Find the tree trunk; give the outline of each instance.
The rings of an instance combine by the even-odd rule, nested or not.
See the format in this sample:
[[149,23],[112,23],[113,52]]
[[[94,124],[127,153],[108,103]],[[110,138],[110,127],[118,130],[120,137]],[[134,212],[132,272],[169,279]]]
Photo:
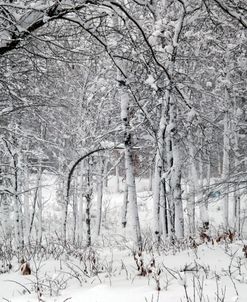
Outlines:
[[25,193],[24,194],[24,237],[25,245],[27,245],[29,241],[29,236],[30,218],[30,213],[29,196],[29,174],[28,167],[26,167],[24,177],[24,189]]
[[77,177],[75,177],[74,182],[73,199],[73,231],[72,238],[73,244],[76,244],[77,236],[77,232],[78,224],[77,219],[78,221],[78,190]]
[[[38,239],[37,237],[39,245],[43,244],[42,243],[42,226],[43,222],[42,218],[43,214],[43,209],[42,192],[42,174],[40,177],[38,192],[38,197],[37,201],[38,207]],[[41,170],[41,167],[40,168]]]
[[123,200],[122,213],[122,227],[125,228],[127,224],[127,218],[128,202],[129,204],[128,197],[128,187],[127,183],[125,183],[124,196]]
[[[166,145],[167,165],[167,172],[164,179],[165,183],[166,200],[167,210],[167,218],[168,232],[168,236],[171,240],[174,235],[174,204],[172,196],[171,179],[171,171],[173,164],[172,139],[171,141],[170,131],[169,133],[167,130],[166,135]],[[168,118],[169,120],[169,115]]]
[[85,209],[86,215],[86,231],[87,235],[86,240],[86,246],[89,247],[90,247],[92,242],[91,233],[91,213],[92,195],[92,178],[91,171],[92,171],[91,167],[92,163],[90,158],[88,158],[87,173],[87,191],[85,196],[86,200],[86,211]]
[[203,167],[202,155],[200,151],[199,156],[199,171],[198,180],[199,178],[198,189],[199,206],[200,212],[200,219],[202,223],[202,226],[204,230],[207,230],[209,226],[209,220],[208,209],[208,205],[207,200],[204,200],[203,195],[204,182]]
[[[162,100],[160,116],[159,129],[157,135],[157,146],[155,162],[154,174],[153,193],[153,229],[157,242],[160,242],[160,232],[161,234],[160,225],[160,213],[161,191],[161,177],[163,173],[164,167],[164,142],[165,120],[165,116],[166,112],[165,111],[166,107],[165,98],[162,99]],[[162,219],[164,218],[163,216]]]
[[116,177],[116,192],[119,193],[120,191],[120,183],[119,168],[119,164],[117,164],[115,169]]
[[161,230],[161,234],[166,237],[168,234],[168,208],[166,195],[165,186],[165,181],[163,180],[161,181],[160,194],[160,220]]
[[229,174],[229,167],[230,163],[229,154],[230,149],[229,126],[229,114],[227,110],[225,113],[224,119],[224,123],[223,144],[223,157],[222,172],[222,176],[223,180],[225,183],[224,189],[223,208],[223,216],[224,226],[226,230],[228,229],[229,225],[229,187],[227,183],[227,178]]
[[35,191],[32,207],[32,211],[30,219],[29,234],[29,236],[28,241],[30,245],[31,239],[32,231],[34,223],[34,219],[35,217],[37,204],[38,200],[39,188],[40,184],[40,180],[42,176],[42,171],[40,166],[37,172],[36,186]]
[[[78,219],[77,234],[77,238],[79,246],[81,246],[83,238],[83,215],[84,211],[83,207],[84,199],[82,193],[83,180],[84,176],[80,176],[79,179],[78,197]],[[85,163],[81,163],[82,166]]]
[[129,98],[128,93],[123,90],[127,88],[122,86],[121,93],[121,116],[124,132],[124,142],[125,160],[126,180],[126,184],[128,188],[128,195],[130,215],[131,223],[134,233],[134,239],[136,246],[140,249],[142,249],[142,241],[137,203],[136,186],[135,182],[134,169],[132,145],[132,139],[130,130],[129,107]]
[[170,131],[171,137],[172,147],[173,161],[173,165],[171,171],[171,188],[174,205],[175,215],[174,223],[175,231],[175,235],[177,239],[182,239],[184,236],[184,229],[183,206],[182,201],[181,178],[181,173],[182,165],[180,157],[179,143],[180,139],[178,132],[177,125],[177,109],[174,101],[171,96],[170,109],[170,123],[168,126]]
[[98,237],[100,235],[102,219],[102,209],[103,193],[103,189],[104,171],[104,162],[100,156],[98,166],[99,166],[98,170],[97,189],[97,203],[96,228],[96,233]]
[[198,176],[196,168],[195,155],[194,145],[194,141],[192,135],[192,129],[189,129],[189,133],[188,137],[189,143],[190,166],[189,173],[189,191],[187,203],[188,219],[189,232],[193,237],[195,234],[195,209],[196,195],[196,191],[197,193],[199,188],[198,183]]

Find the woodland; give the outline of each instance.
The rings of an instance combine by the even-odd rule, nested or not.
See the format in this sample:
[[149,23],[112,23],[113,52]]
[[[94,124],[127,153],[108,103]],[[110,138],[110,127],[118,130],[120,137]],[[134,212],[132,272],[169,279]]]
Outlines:
[[[219,302],[246,302],[247,266],[247,173],[247,159],[245,152],[247,145],[247,0],[0,0],[0,299],[7,301],[116,301]],[[75,284],[81,288],[74,293]],[[117,297],[122,290],[122,300]]]

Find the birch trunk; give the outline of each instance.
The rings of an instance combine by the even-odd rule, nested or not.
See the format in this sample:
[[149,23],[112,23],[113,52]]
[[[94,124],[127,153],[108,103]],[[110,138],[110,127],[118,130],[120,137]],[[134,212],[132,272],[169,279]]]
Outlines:
[[163,180],[161,181],[160,196],[160,220],[161,230],[161,234],[166,237],[168,234],[168,218],[167,211],[168,211],[166,195],[165,186],[165,181]]
[[[77,231],[77,241],[79,245],[80,246],[81,246],[83,238],[83,216],[84,210],[83,203],[84,205],[84,200],[82,192],[82,189],[84,176],[80,176],[79,179],[78,196],[77,195],[78,201],[78,214]],[[82,166],[85,163],[81,163]]]
[[78,221],[77,223],[78,217],[78,188],[77,179],[76,177],[74,181],[73,202],[73,229],[72,240],[74,244],[76,243],[77,235]]
[[[240,219],[241,207],[240,200],[241,202],[240,195],[240,186],[238,180],[237,182],[234,186],[234,219],[235,229],[240,237],[241,235],[241,223]],[[234,123],[234,144],[235,160],[234,165],[235,163],[235,169],[237,173],[239,170],[240,163],[239,158],[239,136],[237,112],[237,108],[236,99],[234,101],[234,114],[235,118]]]
[[2,217],[1,217],[3,236],[3,238],[6,242],[10,237],[11,239],[11,235],[10,212],[10,200],[8,194],[1,194],[1,205]]
[[26,171],[24,179],[25,179],[24,188],[25,193],[24,194],[24,230],[24,241],[26,245],[28,244],[29,236],[30,218],[30,212],[29,195],[29,174],[28,169],[26,166]]
[[108,186],[108,167],[109,159],[107,155],[104,161],[104,176],[103,181],[103,185],[106,189]]
[[194,143],[192,135],[192,129],[189,129],[189,133],[188,137],[189,143],[190,166],[189,174],[190,178],[189,183],[189,191],[187,205],[188,217],[189,231],[192,236],[196,235],[195,234],[195,208],[196,196],[196,192],[198,189],[198,177],[196,168],[195,157]]
[[224,195],[223,202],[223,217],[224,225],[225,229],[228,229],[229,225],[229,187],[226,181],[229,174],[229,167],[230,163],[229,154],[230,149],[229,126],[229,114],[227,110],[225,113],[224,119],[224,123],[223,144],[223,154],[222,173],[222,177],[226,184],[225,185]]
[[[155,161],[154,175],[153,192],[153,231],[155,235],[157,242],[160,242],[160,235],[161,231],[160,226],[160,213],[161,191],[161,178],[164,168],[163,158],[164,154],[164,135],[166,122],[165,117],[166,101],[164,97],[162,100],[161,107],[159,127],[157,135],[157,147]],[[164,215],[164,211],[162,211],[163,216]],[[164,217],[162,217],[163,221]],[[164,204],[164,199],[163,202]]]
[[128,197],[128,187],[127,183],[125,183],[124,196],[123,200],[122,213],[122,227],[125,228],[127,224],[127,218],[128,202],[129,204]]
[[85,196],[86,200],[86,210],[85,208],[86,216],[86,234],[87,232],[86,243],[87,247],[90,247],[92,242],[91,233],[91,212],[92,194],[92,178],[91,171],[92,171],[91,167],[92,163],[90,159],[88,159],[87,172],[87,191]]
[[42,239],[43,231],[42,233],[43,218],[42,220],[43,213],[43,209],[42,192],[42,177],[41,175],[40,179],[38,191],[38,200],[37,198],[38,204],[37,202],[38,206],[38,242],[40,246],[42,243]]
[[202,155],[200,151],[199,156],[199,173],[198,177],[199,181],[198,193],[199,201],[200,217],[201,223],[202,221],[202,226],[204,230],[207,230],[209,225],[208,205],[207,200],[204,200],[203,195],[204,182],[203,167]]
[[182,201],[181,178],[181,173],[182,165],[180,157],[180,150],[179,142],[180,138],[178,134],[177,123],[177,108],[173,99],[170,97],[170,124],[168,125],[171,135],[172,149],[173,163],[171,171],[171,188],[174,205],[175,215],[174,223],[175,231],[175,235],[177,239],[182,239],[184,236],[184,227],[183,206]]
[[97,188],[97,206],[96,225],[96,232],[97,236],[99,236],[101,231],[102,215],[102,209],[103,191],[104,172],[104,163],[102,159],[103,158],[100,158],[99,163],[98,175]]
[[120,191],[120,182],[119,169],[119,165],[117,164],[115,169],[116,177],[116,192],[119,193]]
[[148,190],[151,191],[153,190],[153,175],[152,164],[150,164],[149,171],[149,179]]
[[23,250],[24,246],[24,239],[23,220],[22,205],[18,195],[18,155],[16,154],[13,155],[14,176],[14,193],[15,221],[15,238],[17,249],[19,249]]
[[140,249],[142,249],[142,241],[137,203],[136,186],[135,182],[134,169],[132,145],[132,139],[130,129],[129,106],[129,98],[128,93],[123,90],[127,87],[121,87],[121,93],[120,97],[121,101],[121,115],[122,123],[124,131],[124,144],[125,160],[126,180],[126,184],[128,188],[128,195],[131,225],[133,229],[134,233],[134,239],[136,246]]
[[[12,198],[10,194],[1,192],[0,197],[0,224],[2,228],[1,232],[2,236],[0,235],[5,242],[7,243],[9,240],[10,244],[12,239],[11,233],[12,225],[10,218],[11,202],[11,198]],[[0,170],[0,185],[1,189],[9,189],[11,185],[10,181],[4,177],[4,174],[11,174],[11,167],[1,167]]]
[[173,196],[175,207],[175,235],[177,239],[182,239],[184,236],[184,226],[183,207],[182,200],[181,179],[181,165],[179,153],[179,148],[174,138],[173,146],[174,145],[173,149],[174,153],[174,160],[173,175],[172,186]]
[[[167,222],[168,230],[167,228],[168,233],[168,237],[171,239],[173,237],[174,233],[174,203],[172,198],[171,183],[171,171],[173,164],[172,144],[170,133],[167,130],[166,135],[166,145],[167,165],[168,173],[166,173],[165,182],[166,201],[167,209]],[[168,118],[169,120],[169,115]]]
[[38,199],[39,190],[41,175],[42,177],[42,171],[40,166],[37,172],[36,186],[34,196],[32,207],[32,210],[30,218],[29,232],[28,239],[29,244],[31,243],[31,239],[32,231],[34,223],[34,220],[36,212],[37,205]]

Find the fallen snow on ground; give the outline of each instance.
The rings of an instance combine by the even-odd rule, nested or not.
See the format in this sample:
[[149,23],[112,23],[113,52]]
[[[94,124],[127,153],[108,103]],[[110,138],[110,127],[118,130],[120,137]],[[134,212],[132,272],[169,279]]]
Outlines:
[[[170,302],[193,301],[202,301],[247,302],[247,261],[244,257],[242,250],[243,243],[239,241],[233,244],[227,244],[223,243],[218,245],[204,244],[195,249],[186,249],[180,252],[176,249],[167,251],[163,250],[159,253],[143,253],[144,268],[150,267],[151,260],[155,258],[155,264],[151,273],[146,276],[139,276],[133,256],[131,251],[115,249],[101,249],[96,256],[97,275],[88,262],[88,274],[82,272],[85,262],[80,261],[73,256],[61,256],[60,260],[53,260],[31,261],[32,276],[21,276],[16,264],[11,272],[0,275],[0,296],[3,301],[38,301],[37,286],[42,294],[41,299],[45,301],[104,302],[116,301],[121,302],[142,302],[163,301]],[[156,291],[157,279],[160,283],[161,291]]]
[[[50,226],[45,235],[49,237],[54,236],[54,242],[50,243],[49,250],[40,251],[29,257],[33,275],[27,276],[20,275],[20,268],[16,260],[11,262],[13,266],[9,273],[0,274],[0,301],[26,302],[30,301],[53,302],[148,302],[247,302],[247,261],[242,250],[245,242],[235,241],[232,245],[228,242],[202,244],[193,249],[188,241],[173,245],[163,242],[159,251],[155,249],[149,232],[152,226],[152,209],[153,205],[151,193],[148,189],[148,180],[137,181],[139,211],[142,229],[144,233],[145,251],[142,255],[143,267],[148,273],[144,276],[140,276],[133,254],[133,246],[126,238],[130,239],[132,232],[129,225],[124,231],[121,226],[121,208],[123,200],[124,183],[120,183],[120,192],[116,192],[116,184],[115,179],[109,179],[109,186],[104,193],[102,231],[102,237],[96,237],[94,233],[94,216],[92,220],[93,246],[91,250],[73,249],[65,250],[54,233],[61,223],[59,206],[54,202],[55,198],[54,194],[56,182],[48,177],[43,183],[43,191],[44,199],[50,204],[44,210],[44,224]],[[216,236],[220,229],[222,221],[222,201],[210,199],[209,211],[211,230],[210,236]],[[92,215],[95,210],[92,206]],[[158,285],[161,290],[157,290]]]

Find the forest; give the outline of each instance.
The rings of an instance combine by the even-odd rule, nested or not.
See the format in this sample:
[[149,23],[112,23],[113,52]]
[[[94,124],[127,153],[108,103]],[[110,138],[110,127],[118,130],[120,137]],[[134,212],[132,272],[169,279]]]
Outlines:
[[247,302],[247,296],[247,164],[247,93],[247,0],[0,0],[0,301],[15,302],[29,301],[50,302],[80,301],[91,302],[163,302]]

